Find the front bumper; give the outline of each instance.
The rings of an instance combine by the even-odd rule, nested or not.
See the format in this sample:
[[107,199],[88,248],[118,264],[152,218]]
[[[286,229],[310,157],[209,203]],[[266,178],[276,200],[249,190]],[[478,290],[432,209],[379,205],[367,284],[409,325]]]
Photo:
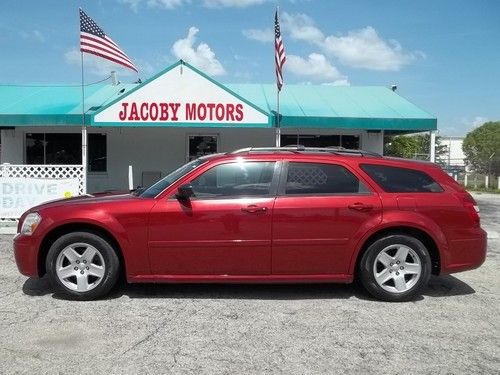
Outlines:
[[22,274],[29,277],[39,277],[38,262],[38,244],[35,238],[31,236],[17,234],[13,239],[13,243],[15,259],[19,272]]

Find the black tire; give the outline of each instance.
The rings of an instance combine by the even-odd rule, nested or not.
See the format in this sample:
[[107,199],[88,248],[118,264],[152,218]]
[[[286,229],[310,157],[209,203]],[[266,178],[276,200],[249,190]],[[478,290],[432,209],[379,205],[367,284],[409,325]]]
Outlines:
[[[358,275],[359,279],[366,290],[373,296],[378,299],[391,302],[400,302],[412,300],[419,295],[423,288],[426,286],[431,274],[431,259],[428,251],[424,244],[418,239],[409,235],[399,234],[394,234],[378,239],[370,245],[364,253],[359,264]],[[399,249],[407,249],[411,249],[404,260],[399,259],[405,255],[397,256]],[[389,260],[393,253],[394,261],[390,260],[388,265],[381,263]],[[420,263],[420,274],[415,273],[411,274],[411,272],[418,272],[418,263]],[[379,283],[376,278],[375,275],[379,275]],[[386,281],[382,282],[386,277],[390,278]],[[385,258],[384,255],[389,255],[389,258]],[[407,271],[404,270],[406,265]]]
[[[100,236],[89,232],[72,232],[59,237],[52,245],[49,250],[46,259],[46,270],[50,281],[56,292],[64,296],[69,299],[84,300],[92,300],[100,298],[106,295],[115,285],[119,277],[120,261],[114,248],[104,239]],[[58,275],[57,269],[61,270],[63,266],[68,272],[74,270],[74,275],[63,277]],[[86,249],[90,249],[88,255],[93,258],[88,260],[82,256],[86,254]],[[73,263],[68,256],[70,253],[77,259]],[[80,285],[77,276],[80,277],[87,279]],[[75,249],[76,254],[69,250],[70,245]],[[97,270],[99,275],[92,274],[93,270]],[[73,284],[75,288],[81,288],[81,290],[73,289]],[[87,290],[85,290],[85,282],[87,285]],[[94,250],[98,251],[91,255]]]

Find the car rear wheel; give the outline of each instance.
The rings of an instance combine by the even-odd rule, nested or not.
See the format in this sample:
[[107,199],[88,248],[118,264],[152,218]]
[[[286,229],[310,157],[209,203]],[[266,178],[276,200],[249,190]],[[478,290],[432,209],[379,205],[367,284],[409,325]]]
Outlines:
[[113,247],[104,239],[96,234],[84,232],[74,232],[62,236],[55,241],[49,250],[46,260],[46,267],[49,278],[56,291],[71,299],[89,300],[98,298],[107,294],[117,282],[119,271],[119,259]]
[[359,275],[361,282],[367,291],[376,298],[392,302],[407,301],[416,297],[427,283],[431,272],[431,260],[428,251],[423,243],[419,239],[407,235],[390,235],[379,239],[372,243],[362,257],[359,269]]

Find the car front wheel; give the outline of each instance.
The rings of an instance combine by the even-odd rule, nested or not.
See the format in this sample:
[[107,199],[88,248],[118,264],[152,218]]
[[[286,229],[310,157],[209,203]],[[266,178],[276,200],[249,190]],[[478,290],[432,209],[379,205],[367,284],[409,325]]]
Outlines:
[[55,241],[49,250],[46,260],[46,267],[49,278],[56,291],[72,299],[90,300],[105,296],[117,282],[119,271],[119,259],[113,247],[104,239],[96,234],[84,232],[73,232],[62,236]]
[[363,255],[360,263],[359,274],[361,282],[367,291],[376,298],[392,302],[407,301],[412,299],[419,294],[428,281],[431,273],[431,260],[428,251],[423,243],[414,236],[402,235],[390,235],[379,239],[372,243]]

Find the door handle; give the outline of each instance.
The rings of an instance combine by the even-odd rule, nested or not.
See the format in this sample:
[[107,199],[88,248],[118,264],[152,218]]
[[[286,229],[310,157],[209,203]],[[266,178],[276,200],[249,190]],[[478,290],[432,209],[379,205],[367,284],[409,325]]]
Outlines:
[[366,211],[371,210],[374,208],[373,205],[361,203],[362,202],[356,202],[356,203],[349,205],[348,206],[349,209],[360,211]]
[[243,212],[254,213],[261,212],[265,212],[267,211],[267,207],[265,207],[254,205],[249,205],[249,206],[241,208],[241,209]]

